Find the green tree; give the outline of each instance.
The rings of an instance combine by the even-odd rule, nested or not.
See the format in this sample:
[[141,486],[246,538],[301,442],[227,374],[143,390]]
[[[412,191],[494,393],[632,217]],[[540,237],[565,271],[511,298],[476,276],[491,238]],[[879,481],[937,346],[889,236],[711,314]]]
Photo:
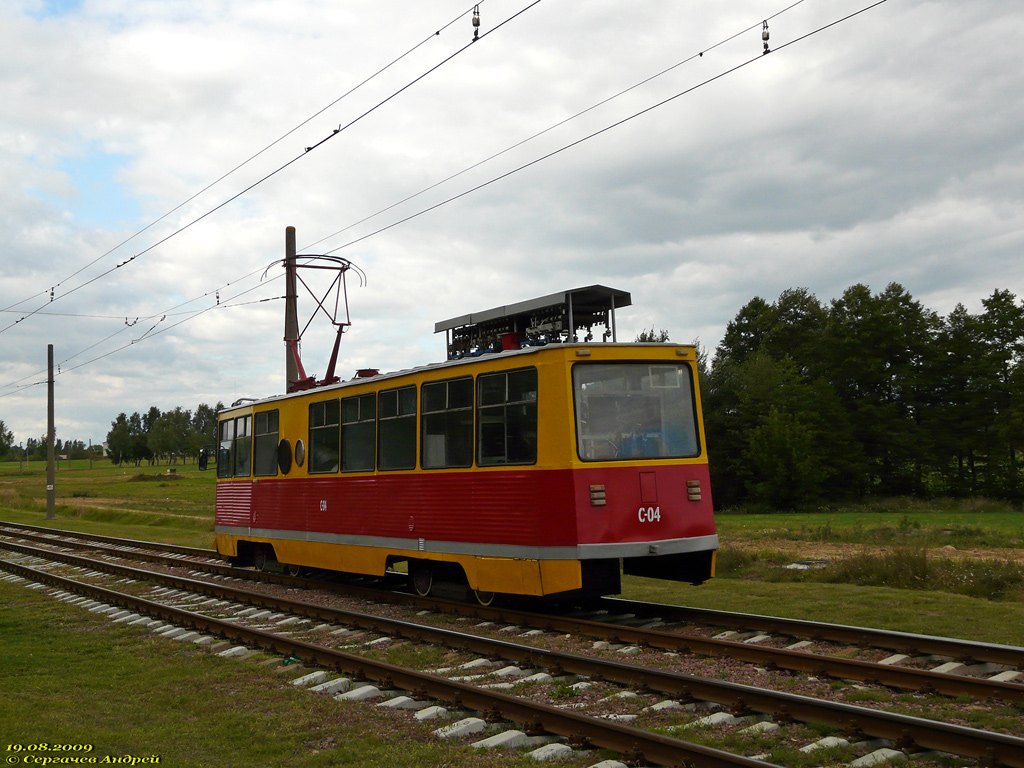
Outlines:
[[817,352],[828,313],[817,298],[805,288],[785,289],[776,301],[770,304],[759,296],[751,299],[728,325],[724,336],[716,353],[716,358],[741,363],[757,351],[764,351],[777,361],[789,356],[797,363],[803,373],[810,375],[810,370],[817,361]]
[[14,437],[13,432],[9,429],[7,427],[3,420],[0,420],[0,458],[4,457],[14,443]]
[[760,349],[774,321],[774,313],[771,306],[762,297],[753,297],[738,313],[735,319],[727,325],[726,331],[716,351],[715,360],[723,362],[742,363],[751,355]]
[[113,463],[119,465],[133,459],[133,444],[128,417],[122,411],[111,424],[111,428],[106,437],[107,454]]
[[147,423],[152,423],[159,415],[159,411],[152,417],[152,409],[145,420],[138,412],[134,412],[128,419],[128,425],[132,443],[130,457],[138,467],[144,460],[152,464],[153,460],[153,453],[149,446],[148,438],[149,430]]
[[699,338],[695,338],[692,345],[695,347],[696,365],[697,373],[700,381],[704,381],[708,376],[710,372],[709,355],[708,349],[702,344]]
[[74,439],[65,441],[62,447],[62,452],[67,455],[69,459],[83,459],[88,458],[88,452],[87,445],[81,440]]
[[962,304],[958,304],[942,322],[935,343],[935,354],[930,357],[924,377],[929,383],[924,400],[926,404],[922,411],[922,425],[930,458],[929,462],[943,482],[940,491],[959,497],[977,493],[978,483],[976,457],[984,453],[982,424],[988,421],[988,395],[981,371],[984,346],[982,341],[983,331],[978,317],[969,313]]
[[872,295],[868,286],[856,285],[846,290],[841,298],[832,302],[820,349],[822,370],[846,406],[859,442],[869,462],[874,486],[885,494],[923,493],[925,446],[922,441],[921,418],[923,376],[929,355],[934,353],[934,340],[940,325],[939,318],[913,299],[902,286],[892,283],[879,295]]
[[817,499],[826,478],[820,455],[815,451],[815,428],[795,413],[784,412],[772,404],[769,411],[749,433],[743,456],[747,463],[748,489],[753,497],[776,508],[792,508],[800,503]]
[[[36,440],[31,440],[33,447],[32,459],[39,460],[43,461],[47,460],[48,444],[47,436],[45,433]],[[58,441],[55,431],[54,435],[55,447]]]
[[804,375],[811,376],[818,365],[822,331],[827,321],[828,313],[817,298],[805,288],[785,289],[772,305],[766,318],[771,321],[765,330],[760,348],[777,360],[787,356],[794,360]]
[[635,342],[642,343],[660,343],[669,341],[669,332],[665,329],[661,329],[657,331],[653,327],[649,331],[645,328],[635,337]]
[[187,454],[191,445],[192,419],[191,414],[188,410],[184,410],[179,406],[158,416],[153,422],[147,437],[148,447],[155,457],[165,456],[171,463],[176,463],[179,457],[183,459]]
[[214,408],[204,403],[199,405],[193,413],[192,420],[191,440],[188,453],[193,456],[198,456],[199,452],[203,446],[216,443],[217,439],[217,412],[225,407],[219,401]]
[[1024,307],[1017,304],[1015,296],[1011,292],[998,290],[982,302],[985,310],[979,318],[984,344],[985,369],[991,394],[991,418],[988,433],[987,492],[1017,500],[1021,499],[1021,482],[1018,454],[1024,446],[1020,428],[1021,412],[1024,407],[1021,391],[1017,385],[1020,369],[1024,355]]
[[149,444],[149,437],[153,431],[157,421],[161,415],[161,411],[155,406],[151,406],[146,413],[141,416],[141,431],[138,436],[137,450],[138,452],[138,463],[145,459],[150,465],[157,463],[157,455],[152,449]]
[[779,507],[791,507],[827,498],[845,498],[863,494],[866,467],[841,402],[825,380],[807,380],[791,358],[776,359],[759,350],[740,363],[716,358],[705,387],[704,412],[713,492],[718,504],[730,505],[749,500]]

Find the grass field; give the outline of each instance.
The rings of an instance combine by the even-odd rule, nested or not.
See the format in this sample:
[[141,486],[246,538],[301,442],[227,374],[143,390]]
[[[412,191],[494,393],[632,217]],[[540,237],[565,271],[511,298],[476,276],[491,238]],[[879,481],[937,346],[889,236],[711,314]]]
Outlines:
[[961,549],[980,547],[1015,549],[1024,547],[1024,513],[1005,503],[983,499],[951,499],[925,500],[897,498],[874,500],[860,504],[795,513],[749,514],[727,511],[718,515],[717,522],[720,534],[738,540],[763,538],[799,542],[826,542],[875,545],[902,545],[936,547],[951,546]]
[[212,546],[215,485],[215,472],[200,472],[194,464],[170,467],[160,466],[118,467],[105,460],[92,462],[84,460],[70,463],[61,462],[62,467],[56,476],[56,519],[48,523],[39,519],[46,508],[45,462],[28,462],[20,466],[17,462],[0,463],[0,517],[12,522],[47,525],[70,530],[207,547]]
[[222,659],[194,645],[155,638],[138,629],[114,625],[90,612],[67,606],[38,591],[0,581],[0,643],[0,730],[6,762],[19,755],[54,755],[37,751],[13,753],[7,745],[89,745],[91,751],[59,754],[115,757],[159,758],[159,765],[171,768],[219,768],[353,766],[372,768],[466,766],[473,768],[537,765],[532,761],[503,754],[482,754],[465,745],[444,743],[430,734],[439,724],[415,723],[399,714],[356,703],[341,703],[293,688],[276,673],[253,662]]

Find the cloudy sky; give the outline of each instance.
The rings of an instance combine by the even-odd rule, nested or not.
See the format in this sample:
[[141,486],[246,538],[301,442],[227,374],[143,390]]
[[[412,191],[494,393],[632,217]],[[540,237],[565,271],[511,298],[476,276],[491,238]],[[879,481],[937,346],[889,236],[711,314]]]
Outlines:
[[[55,345],[58,437],[102,442],[116,414],[270,395],[284,390],[281,268],[263,269],[283,256],[285,226],[296,226],[300,253],[333,253],[356,262],[368,280],[348,282],[353,325],[342,344],[342,376],[364,366],[391,370],[442,360],[445,340],[431,332],[438,320],[596,282],[631,292],[634,305],[618,314],[620,340],[652,326],[715,349],[727,324],[749,299],[803,286],[827,302],[857,282],[879,291],[896,280],[927,307],[944,314],[961,302],[974,312],[996,288],[1024,295],[1024,70],[1019,61],[1024,5],[990,0],[890,0],[816,33],[872,4],[869,0],[736,0],[730,3],[488,0],[479,4],[481,38],[471,44],[473,5],[451,0],[372,2],[312,0],[0,0],[0,417],[21,441],[45,432],[46,344]],[[314,322],[303,341],[305,367],[322,376],[329,354],[329,327]],[[762,21],[768,20],[772,54],[762,57]]]

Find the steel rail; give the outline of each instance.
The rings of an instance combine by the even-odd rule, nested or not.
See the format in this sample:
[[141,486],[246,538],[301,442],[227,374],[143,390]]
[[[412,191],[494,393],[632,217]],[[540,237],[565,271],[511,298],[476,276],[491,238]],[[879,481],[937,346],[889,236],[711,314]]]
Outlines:
[[639,729],[619,723],[565,710],[479,687],[266,632],[245,627],[100,587],[86,584],[6,561],[0,561],[0,567],[22,577],[145,614],[278,653],[284,653],[314,664],[353,675],[358,679],[373,680],[388,688],[412,691],[417,698],[432,698],[485,713],[490,720],[503,719],[526,725],[532,732],[540,730],[569,738],[572,743],[611,749],[654,764],[669,766],[689,765],[710,768],[780,768],[772,764]]
[[[805,652],[752,645],[740,642],[577,619],[472,606],[429,598],[406,597],[397,601],[421,606],[428,604],[440,611],[451,611],[508,623],[515,623],[560,633],[581,634],[658,649],[729,658],[773,668],[857,681],[924,693],[934,693],[951,696],[967,695],[977,699],[997,698],[1015,702],[1024,702],[1024,685],[1012,682],[998,681]],[[198,570],[211,570],[222,575],[240,575],[251,579],[254,572],[215,564],[208,568],[203,564],[143,553],[141,559],[174,566],[189,565]],[[278,584],[293,582],[308,584],[307,580],[271,574],[265,579]],[[347,592],[354,590],[375,597],[379,591],[345,585],[338,591]],[[54,544],[50,539],[28,536],[32,539]],[[111,554],[135,554],[113,549]],[[34,552],[30,547],[23,552]],[[82,563],[64,559],[73,564]]]
[[222,559],[219,553],[213,549],[208,549],[140,540],[126,539],[114,537],[32,525],[0,521],[0,526],[36,532],[63,535],[109,544],[135,547],[141,549],[159,550],[199,557]]
[[[774,632],[821,641],[828,641],[865,647],[872,646],[903,652],[912,655],[933,655],[952,658],[964,662],[989,662],[1024,669],[1024,647],[837,624],[830,624],[805,620],[665,604],[646,603],[619,598],[602,598],[598,604],[608,606],[613,613],[629,612],[652,617],[670,617],[684,621],[697,621],[727,627]],[[109,541],[114,544],[137,545],[144,548],[174,550],[174,545],[114,538],[0,521],[0,524],[46,532]],[[489,609],[436,598],[422,598],[398,594],[391,601],[400,603],[415,604],[431,603],[438,610],[454,612],[476,611],[481,616]],[[196,567],[223,575],[249,574],[251,580],[255,572],[212,563],[197,564]],[[315,582],[267,572],[261,572],[259,580],[297,585]],[[321,588],[359,593],[368,588],[315,581]],[[541,621],[540,614],[522,614],[526,621]],[[195,550],[203,556],[218,556],[214,550]],[[376,600],[384,597],[384,590],[372,590]],[[152,561],[172,565],[174,558]]]
[[[620,598],[604,598],[597,604],[606,606],[614,613],[630,612],[646,616],[670,617],[683,621],[696,621],[727,627],[773,632],[820,641],[828,641],[865,647],[872,646],[906,653],[910,655],[933,655],[952,658],[964,662],[988,662],[1024,669],[1024,647],[836,624],[674,605],[639,602]],[[315,583],[322,589],[353,594],[373,595],[372,599],[433,607],[437,610],[488,615],[487,611],[499,611],[436,598],[421,598],[378,590],[370,590],[366,587],[300,579],[270,572],[258,572],[210,563],[193,563],[196,568],[216,573],[297,586]],[[112,543],[135,544],[150,549],[172,549],[173,545],[96,536],[96,540],[109,539]],[[36,526],[0,522],[5,525],[85,538],[93,535]],[[537,614],[522,614],[522,621],[531,623],[545,620]],[[155,559],[151,562],[174,565],[174,558]],[[196,550],[204,556],[217,556],[214,550]],[[142,560],[144,553],[125,553]]]
[[966,662],[971,661],[997,663],[1024,669],[1024,647],[990,643],[836,624],[828,624],[811,621],[665,604],[646,603],[617,598],[603,598],[601,603],[614,612],[634,612],[640,615],[665,616],[725,627],[773,632],[820,641],[831,641],[851,645],[880,647],[913,655],[933,655],[949,657]]
[[[98,551],[113,556],[173,567],[180,567],[185,565],[214,574],[278,583],[294,583],[297,579],[280,574],[253,571],[234,567],[224,563],[211,562],[206,560],[193,560],[157,554],[153,551],[128,550],[123,547],[132,546],[132,540],[107,537],[101,538],[110,539],[110,543],[92,542],[89,536],[79,536],[76,532],[60,531],[54,532],[82,541],[73,541],[59,540],[47,535],[22,531],[6,532],[0,529],[0,536],[16,537],[53,546],[82,550]],[[174,551],[173,545],[167,545],[165,551]],[[145,550],[157,550],[158,546],[145,548]],[[300,580],[305,584],[309,580]],[[152,542],[143,542],[149,544],[157,544]],[[202,557],[207,555],[190,555]]]
[[[804,722],[818,722],[924,749],[934,749],[977,759],[994,755],[1007,766],[1024,768],[1024,739],[938,723],[933,721],[704,678],[532,647],[479,636],[264,595],[219,584],[213,584],[109,564],[94,564],[117,570],[119,574],[148,578],[152,576],[169,585],[244,602],[257,602],[262,606],[327,620],[332,620],[374,631],[462,648],[497,658],[503,658],[549,669],[554,674],[581,674],[627,685],[639,685],[690,701],[699,699],[718,703],[741,713],[758,712]],[[1018,762],[1004,760],[999,749],[1010,744],[1019,751]],[[51,554],[14,544],[23,553],[37,556]],[[87,568],[93,566],[92,561],[64,554],[63,561],[83,561]]]

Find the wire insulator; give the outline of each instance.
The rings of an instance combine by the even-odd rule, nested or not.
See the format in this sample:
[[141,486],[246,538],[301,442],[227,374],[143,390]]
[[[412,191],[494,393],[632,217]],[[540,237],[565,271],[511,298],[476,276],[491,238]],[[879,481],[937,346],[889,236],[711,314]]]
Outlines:
[[476,41],[479,37],[480,18],[479,5],[475,5],[473,12],[472,24],[474,31],[473,40]]
[[770,53],[769,40],[769,35],[768,24],[766,20],[763,23],[762,37],[764,50],[762,55]]

